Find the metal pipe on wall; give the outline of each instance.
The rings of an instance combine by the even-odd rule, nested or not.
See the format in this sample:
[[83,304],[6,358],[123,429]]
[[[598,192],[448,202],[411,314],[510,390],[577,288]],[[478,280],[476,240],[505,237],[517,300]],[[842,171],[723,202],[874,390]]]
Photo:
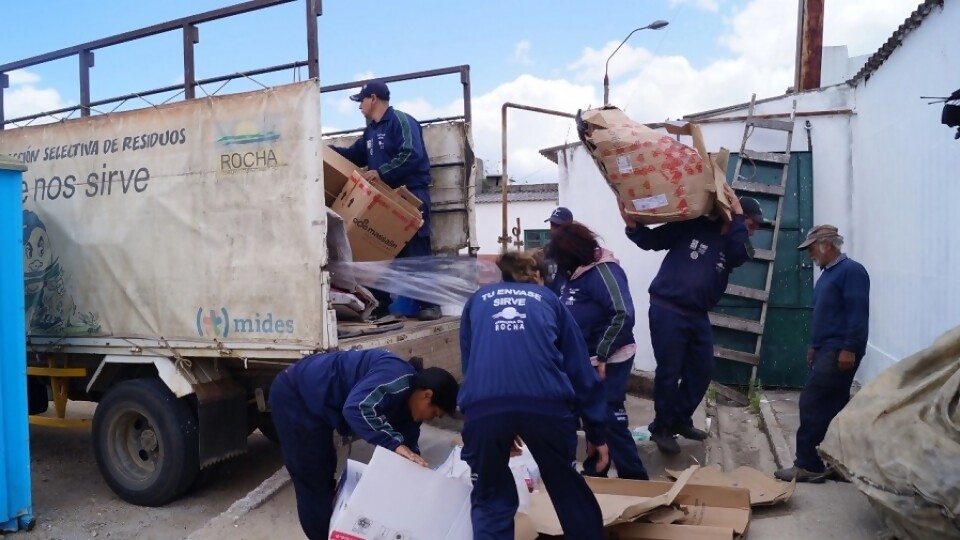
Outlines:
[[509,179],[507,165],[507,109],[511,108],[573,119],[577,116],[573,114],[537,107],[518,104],[507,102],[502,107],[502,145],[501,150],[502,154],[501,167],[502,219],[502,233],[498,240],[501,245],[501,252],[507,253],[510,242],[510,238],[508,234],[508,216],[507,211]]

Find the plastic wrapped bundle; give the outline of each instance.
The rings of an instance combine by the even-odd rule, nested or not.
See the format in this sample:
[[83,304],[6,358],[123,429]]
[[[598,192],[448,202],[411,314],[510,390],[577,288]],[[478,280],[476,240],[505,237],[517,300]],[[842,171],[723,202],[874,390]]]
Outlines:
[[819,451],[825,460],[848,478],[866,495],[892,533],[900,539],[960,539],[960,326],[936,340],[932,346],[890,367],[860,391],[832,422]]

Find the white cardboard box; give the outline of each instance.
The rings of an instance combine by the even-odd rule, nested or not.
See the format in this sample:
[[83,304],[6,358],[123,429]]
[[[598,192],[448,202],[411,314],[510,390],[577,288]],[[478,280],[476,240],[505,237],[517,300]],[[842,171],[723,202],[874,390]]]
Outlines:
[[353,461],[348,462],[338,493],[331,525],[330,540],[470,540],[472,536],[470,514],[470,500],[471,486],[459,480],[419,466],[388,450],[378,447],[366,466]]

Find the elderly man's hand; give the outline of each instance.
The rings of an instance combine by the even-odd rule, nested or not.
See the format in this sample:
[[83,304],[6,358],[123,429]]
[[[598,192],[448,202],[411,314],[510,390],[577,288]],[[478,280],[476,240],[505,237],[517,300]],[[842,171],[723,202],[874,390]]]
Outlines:
[[842,371],[846,371],[852,369],[855,365],[856,358],[854,353],[849,351],[844,350],[840,352],[838,359],[838,368]]

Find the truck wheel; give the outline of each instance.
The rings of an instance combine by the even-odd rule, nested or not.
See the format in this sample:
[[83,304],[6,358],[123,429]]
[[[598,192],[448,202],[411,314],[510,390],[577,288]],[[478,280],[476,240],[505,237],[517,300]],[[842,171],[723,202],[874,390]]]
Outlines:
[[158,379],[135,379],[120,383],[110,390],[96,408],[93,421],[94,454],[102,476],[113,491],[122,499],[130,503],[143,506],[161,506],[175,499],[188,489],[199,472],[199,434],[198,423],[192,409],[184,399],[179,399]]

